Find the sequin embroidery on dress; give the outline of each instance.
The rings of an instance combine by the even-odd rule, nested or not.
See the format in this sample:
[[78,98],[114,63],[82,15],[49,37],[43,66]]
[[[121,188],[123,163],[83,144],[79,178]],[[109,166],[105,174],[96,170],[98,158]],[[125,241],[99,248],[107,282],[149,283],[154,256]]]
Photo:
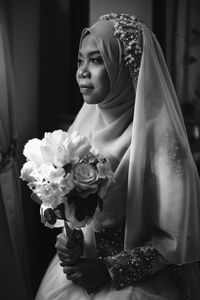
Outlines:
[[125,219],[123,219],[120,221],[111,228],[106,228],[99,232],[95,232],[95,236],[97,249],[97,253],[100,260],[108,256],[114,255],[118,253],[124,249],[124,237],[125,223]]

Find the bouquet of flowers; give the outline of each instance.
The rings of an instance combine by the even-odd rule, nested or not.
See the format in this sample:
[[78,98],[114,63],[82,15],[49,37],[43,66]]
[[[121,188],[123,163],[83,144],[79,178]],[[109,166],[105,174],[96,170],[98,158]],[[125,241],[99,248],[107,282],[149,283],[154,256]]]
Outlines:
[[103,198],[111,181],[113,180],[113,174],[109,160],[98,152],[91,144],[87,137],[79,136],[77,132],[69,133],[62,130],[57,130],[51,133],[45,133],[44,138],[40,140],[36,138],[29,140],[25,146],[23,153],[26,157],[26,161],[21,170],[20,178],[28,183],[29,188],[38,196],[41,201],[40,211],[41,215],[41,220],[46,226],[55,227],[64,226],[66,222],[71,229],[84,227],[91,222],[96,212],[101,211],[103,207]]
[[44,138],[40,140],[36,138],[28,141],[24,148],[23,154],[25,155],[26,161],[21,170],[20,178],[28,183],[29,187],[33,192],[41,201],[40,211],[41,215],[41,221],[47,226],[52,228],[55,227],[64,226],[67,222],[72,229],[84,227],[91,222],[96,212],[101,211],[103,207],[103,198],[111,181],[113,180],[113,174],[109,160],[98,152],[91,144],[87,137],[79,136],[77,132],[69,133],[62,130],[57,130],[53,132],[45,133]]

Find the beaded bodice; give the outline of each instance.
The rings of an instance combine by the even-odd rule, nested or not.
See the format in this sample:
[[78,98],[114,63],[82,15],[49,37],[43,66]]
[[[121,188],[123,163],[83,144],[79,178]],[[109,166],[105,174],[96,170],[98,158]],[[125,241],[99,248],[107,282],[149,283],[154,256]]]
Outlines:
[[95,232],[96,245],[97,249],[97,253],[99,258],[105,258],[105,257],[114,255],[118,253],[123,250],[124,246],[124,239],[125,223],[125,219],[122,219],[121,221],[116,224],[111,228],[106,228],[99,232]]

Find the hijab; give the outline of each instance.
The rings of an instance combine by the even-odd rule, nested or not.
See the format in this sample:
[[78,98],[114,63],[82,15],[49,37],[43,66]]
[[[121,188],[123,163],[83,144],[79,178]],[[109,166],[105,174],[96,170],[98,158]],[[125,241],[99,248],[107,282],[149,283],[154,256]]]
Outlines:
[[126,217],[124,249],[143,245],[148,242],[160,252],[171,263],[180,264],[200,259],[200,185],[197,170],[191,154],[186,132],[177,97],[159,44],[154,34],[145,24],[141,23],[142,29],[142,54],[138,77],[136,83],[131,77],[131,67],[125,65],[123,50],[123,44],[114,35],[115,28],[113,22],[108,19],[101,19],[92,26],[83,30],[80,41],[80,46],[87,31],[94,36],[108,73],[111,87],[110,92],[100,104],[92,105],[84,103],[70,130],[77,130],[80,134],[88,137],[96,148],[110,159],[114,174],[114,181],[110,186],[104,200],[104,207],[102,212],[96,216],[93,224],[94,230],[100,230],[115,223],[124,217]]
[[[95,226],[99,228],[116,222],[126,215],[126,211],[127,185],[129,153],[130,149],[132,126],[134,107],[134,89],[129,70],[122,59],[122,47],[114,36],[114,29],[111,22],[107,21],[99,21],[88,29],[84,29],[81,36],[80,45],[84,37],[89,31],[94,37],[98,46],[108,73],[110,81],[110,92],[102,102],[98,105],[92,105],[85,103],[79,113],[71,129],[76,130],[82,135],[87,136],[91,141],[94,147],[110,159],[113,171],[115,172],[115,184],[112,184],[104,200],[104,206],[103,213],[96,217]],[[118,195],[116,199],[114,195]]]

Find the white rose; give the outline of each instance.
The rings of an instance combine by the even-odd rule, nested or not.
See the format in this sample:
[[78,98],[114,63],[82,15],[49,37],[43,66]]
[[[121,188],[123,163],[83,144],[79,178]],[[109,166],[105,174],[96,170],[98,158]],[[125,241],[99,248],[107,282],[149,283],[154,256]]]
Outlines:
[[73,174],[75,187],[76,189],[83,198],[85,198],[89,196],[89,194],[97,192],[98,188],[98,176],[96,168],[89,164],[85,163],[79,163],[73,167]]

